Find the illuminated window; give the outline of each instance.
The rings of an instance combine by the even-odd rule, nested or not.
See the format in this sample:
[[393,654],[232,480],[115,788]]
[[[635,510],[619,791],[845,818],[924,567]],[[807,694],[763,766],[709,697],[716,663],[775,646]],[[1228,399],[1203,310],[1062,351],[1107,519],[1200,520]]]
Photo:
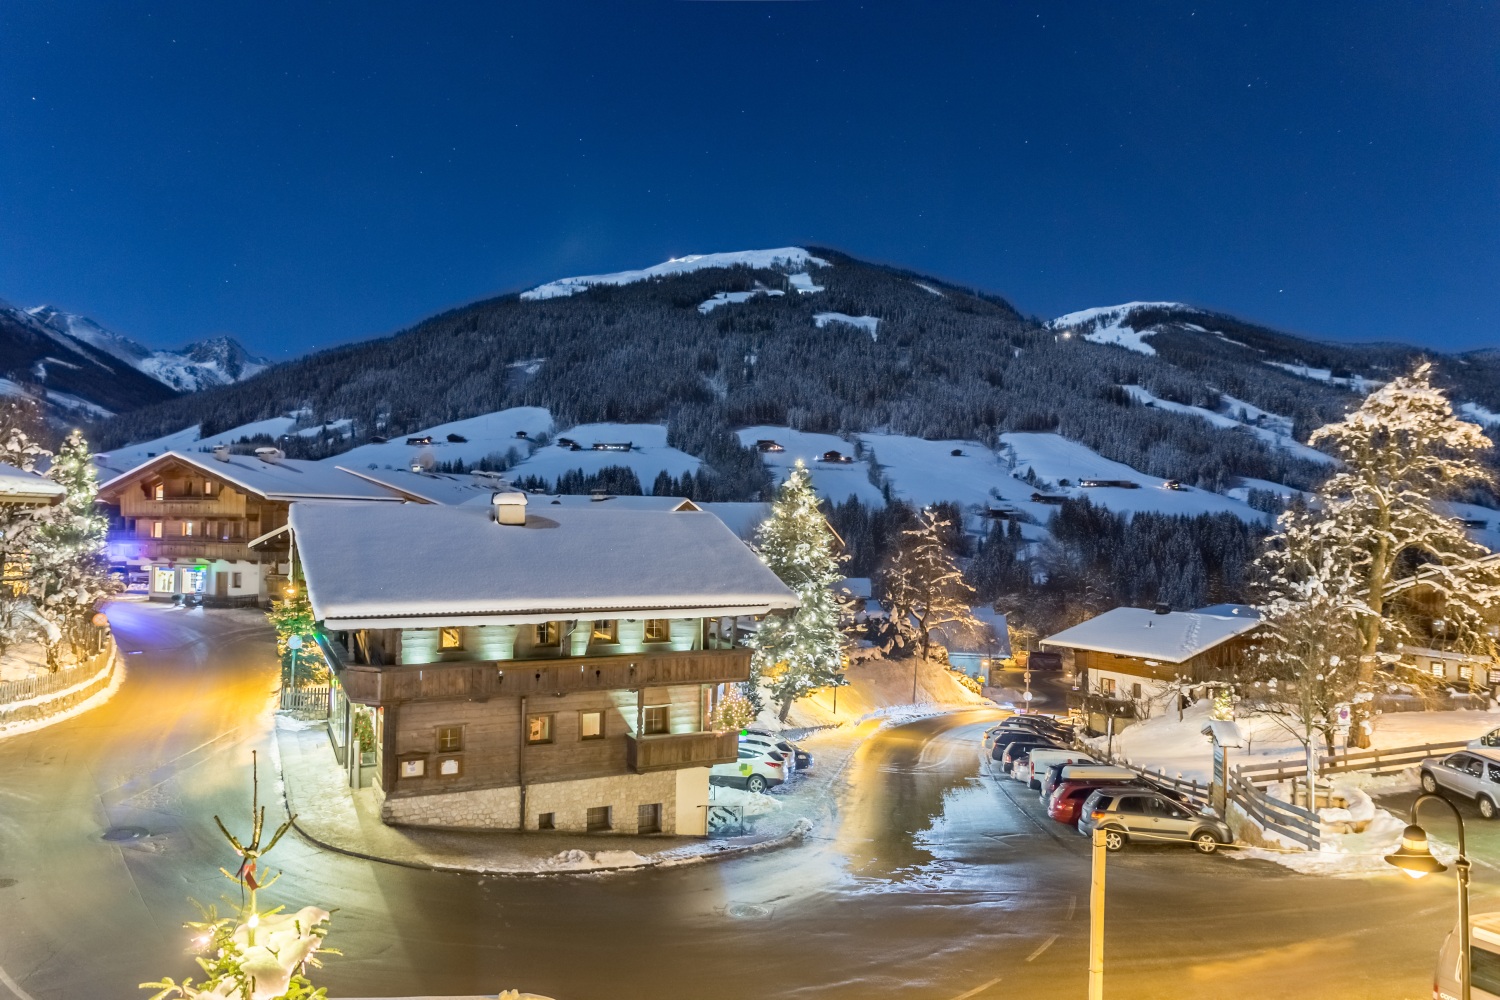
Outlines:
[[528,745],[549,744],[553,741],[553,717],[550,713],[527,716],[527,741]]
[[1471,666],[1467,665],[1460,665],[1458,672],[1460,679],[1467,680],[1471,679],[1473,671]]
[[579,740],[589,740],[602,739],[604,735],[604,712],[597,711],[583,711],[579,713]]
[[560,622],[546,622],[535,625],[534,644],[538,646],[555,646],[560,644]]
[[438,753],[455,753],[463,750],[463,726],[439,726],[436,731],[436,748]]
[[592,637],[593,641],[605,643],[617,643],[618,622],[613,620],[607,621],[596,621],[593,626]]
[[1115,694],[1116,685],[1113,678],[1101,678],[1099,682],[1101,694],[1107,698],[1113,698]]
[[1431,662],[1431,674],[1435,677],[1445,677],[1445,669],[1443,663],[1440,661],[1435,660]]
[[153,572],[153,580],[152,589],[158,592],[170,593],[175,590],[175,582],[176,576],[175,571],[169,568],[156,568]]
[[664,642],[670,639],[669,627],[669,621],[665,619],[650,619],[646,621],[645,636],[645,642]]
[[644,708],[642,723],[642,733],[648,735],[657,734],[664,734],[669,732],[669,706],[648,706]]
[[184,593],[204,593],[206,586],[207,571],[203,569],[183,569],[182,574],[182,589]]
[[155,500],[161,501],[165,499],[165,487],[164,483],[159,483],[155,485],[153,495]]
[[463,648],[462,634],[459,628],[441,628],[439,632],[439,651],[459,650]]
[[194,522],[190,521],[184,521],[182,524],[181,533],[183,537],[190,537],[194,535]]
[[206,481],[204,485],[204,492],[205,496],[213,496],[217,488],[217,484],[213,481]]

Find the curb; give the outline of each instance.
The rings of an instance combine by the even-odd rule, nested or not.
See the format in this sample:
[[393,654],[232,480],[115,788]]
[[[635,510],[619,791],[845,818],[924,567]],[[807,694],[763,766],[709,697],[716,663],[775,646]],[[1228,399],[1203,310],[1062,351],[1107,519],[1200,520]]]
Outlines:
[[316,847],[348,857],[420,871],[505,878],[551,878],[575,876],[588,876],[681,867],[776,850],[802,842],[812,825],[802,820],[785,834],[765,841],[735,846],[683,857],[663,858],[636,865],[625,865],[572,870],[488,869],[396,859],[363,852],[328,842],[310,833],[298,822],[290,800],[282,764],[279,740],[273,735],[272,745],[275,749],[275,762],[284,807],[292,821],[292,828],[302,839]]

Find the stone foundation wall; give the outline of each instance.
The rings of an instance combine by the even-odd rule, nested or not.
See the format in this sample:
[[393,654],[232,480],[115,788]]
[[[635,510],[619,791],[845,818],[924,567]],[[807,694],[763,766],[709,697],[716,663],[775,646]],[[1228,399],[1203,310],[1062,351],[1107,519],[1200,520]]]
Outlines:
[[[552,814],[552,829],[562,832],[587,832],[588,809],[608,806],[611,812],[609,833],[637,834],[640,805],[660,804],[660,833],[704,836],[706,819],[700,806],[707,802],[708,768],[685,769],[533,784],[526,787],[526,830],[538,830],[541,815]],[[382,820],[397,825],[476,829],[517,829],[520,804],[519,788],[512,786],[392,798],[384,797],[381,803]]]
[[104,689],[109,685],[118,666],[118,653],[111,639],[105,652],[100,655],[101,665],[96,674],[66,690],[10,704],[0,704],[0,725],[42,720],[68,711]]

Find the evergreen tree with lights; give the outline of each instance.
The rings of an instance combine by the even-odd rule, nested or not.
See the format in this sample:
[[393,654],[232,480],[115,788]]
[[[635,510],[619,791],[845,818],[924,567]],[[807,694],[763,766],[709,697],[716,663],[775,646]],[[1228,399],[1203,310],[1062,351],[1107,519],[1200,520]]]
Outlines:
[[[83,649],[85,632],[99,603],[113,592],[105,550],[108,522],[97,506],[97,482],[92,453],[81,432],[75,429],[70,433],[55,456],[46,475],[66,490],[62,502],[42,512],[32,548],[31,595],[39,612],[56,627],[65,643],[74,650]],[[55,650],[49,649],[49,659],[55,659]]]
[[836,540],[820,506],[805,465],[799,460],[777,493],[770,516],[757,530],[756,547],[770,568],[796,594],[800,606],[787,612],[773,612],[764,618],[752,642],[753,649],[751,697],[755,697],[760,679],[767,681],[778,708],[778,717],[784,722],[794,701],[819,689],[844,684],[842,638],[839,626],[840,606],[831,588],[841,577],[840,558],[835,549]]
[[903,646],[915,646],[923,659],[929,659],[932,648],[932,631],[941,625],[956,624],[971,628],[979,625],[970,610],[976,599],[975,591],[964,578],[953,553],[944,540],[953,527],[947,517],[932,508],[920,512],[916,525],[903,531],[899,545],[882,575],[885,597],[891,608],[891,624],[894,641]]
[[[38,631],[37,614],[33,605],[31,592],[32,556],[38,532],[48,509],[25,504],[0,504],[0,566],[4,569],[0,582],[0,654],[14,644],[32,639]],[[28,431],[35,426],[37,419],[33,408],[16,398],[0,402],[0,463],[33,473],[38,462],[51,454],[34,441]]]

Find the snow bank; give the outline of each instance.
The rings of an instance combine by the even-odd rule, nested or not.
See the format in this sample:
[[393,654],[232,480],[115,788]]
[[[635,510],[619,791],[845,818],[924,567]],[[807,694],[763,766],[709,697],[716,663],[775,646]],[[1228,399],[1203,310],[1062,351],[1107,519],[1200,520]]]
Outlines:
[[[810,266],[830,266],[828,261],[812,256],[804,248],[787,247],[776,249],[693,255],[673,259],[644,269],[558,279],[522,293],[520,297],[524,302],[571,296],[597,285],[623,285],[711,268],[723,268],[741,266],[762,269],[774,268],[804,270]],[[805,290],[793,282],[800,292]]]
[[710,800],[715,804],[741,807],[743,816],[747,819],[769,815],[780,811],[785,807],[782,800],[767,794],[751,792],[747,790],[728,786],[710,785]]
[[534,867],[536,871],[579,871],[636,867],[651,863],[650,859],[631,851],[607,850],[591,852],[579,849],[570,849],[536,863]]
[[[835,725],[872,718],[917,718],[954,706],[993,706],[993,703],[963,686],[946,665],[917,659],[897,660],[875,658],[852,663],[846,673],[849,684],[837,689],[837,709],[835,713],[833,689],[827,689],[793,703],[786,725],[795,728]],[[761,721],[775,723],[775,710],[772,706]],[[918,696],[913,700],[913,673],[915,669]]]

